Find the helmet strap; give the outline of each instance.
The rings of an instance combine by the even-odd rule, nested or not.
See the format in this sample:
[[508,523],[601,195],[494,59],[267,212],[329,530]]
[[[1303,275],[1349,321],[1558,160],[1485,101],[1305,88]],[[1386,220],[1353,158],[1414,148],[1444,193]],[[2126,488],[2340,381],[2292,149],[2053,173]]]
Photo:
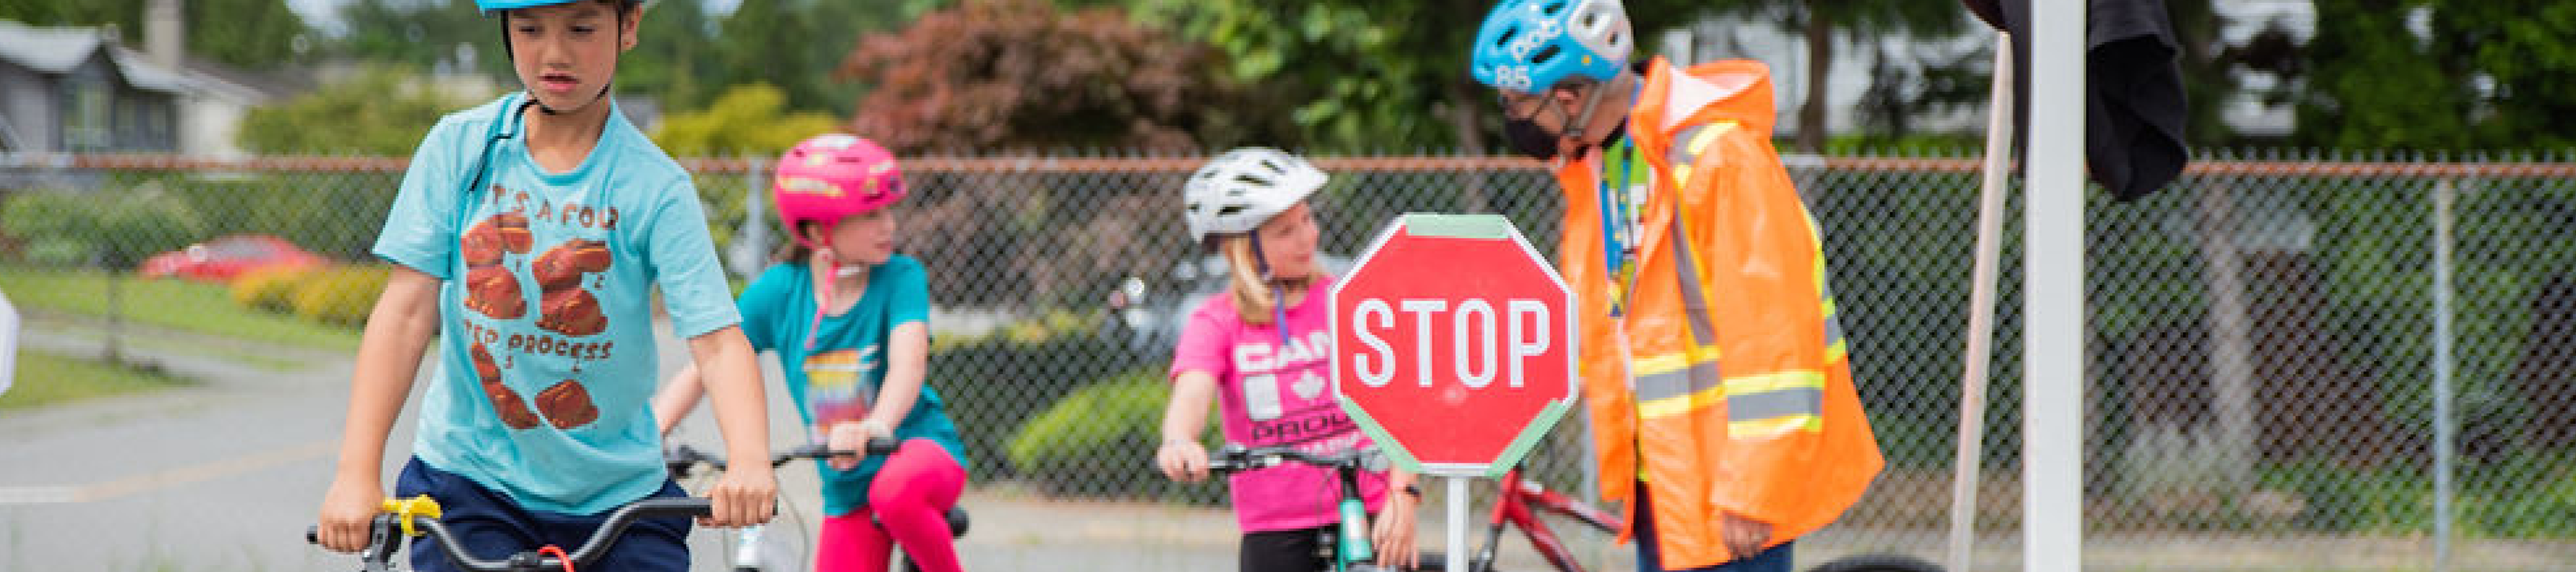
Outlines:
[[1575,140],[1577,147],[1575,152],[1568,157],[1579,158],[1598,146],[1584,139],[1587,129],[1603,98],[1603,94],[1613,89],[1619,81],[1619,76],[1615,76],[1610,80],[1595,84],[1584,98],[1584,102],[1565,129],[1560,138]]
[[1262,246],[1258,229],[1246,233],[1250,238],[1252,254],[1261,282],[1271,290],[1271,301],[1273,313],[1273,324],[1278,333],[1282,349],[1293,341],[1285,324],[1284,309],[1286,304],[1284,286],[1276,279],[1267,261],[1266,251]]

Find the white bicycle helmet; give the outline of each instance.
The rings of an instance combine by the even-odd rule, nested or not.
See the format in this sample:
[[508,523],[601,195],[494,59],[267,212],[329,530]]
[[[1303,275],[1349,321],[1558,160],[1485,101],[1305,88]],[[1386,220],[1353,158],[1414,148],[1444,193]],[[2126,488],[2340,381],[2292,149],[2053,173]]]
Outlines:
[[1303,159],[1278,149],[1252,147],[1232,150],[1216,157],[1193,173],[1184,188],[1185,216],[1193,241],[1202,241],[1210,235],[1248,232],[1257,228],[1270,217],[1290,208],[1324,185],[1328,175]]

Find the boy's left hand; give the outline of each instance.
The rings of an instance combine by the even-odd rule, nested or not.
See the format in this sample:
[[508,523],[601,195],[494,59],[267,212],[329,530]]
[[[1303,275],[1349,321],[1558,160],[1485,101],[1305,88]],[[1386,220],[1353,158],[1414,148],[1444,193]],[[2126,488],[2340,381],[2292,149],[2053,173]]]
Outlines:
[[1372,525],[1371,542],[1377,549],[1377,565],[1407,570],[1419,564],[1416,542],[1416,510],[1420,502],[1418,498],[1405,492],[1398,487],[1390,487],[1385,504]]
[[775,509],[776,484],[771,468],[763,463],[747,463],[730,466],[715,485],[705,493],[712,502],[712,515],[698,520],[699,525],[722,528],[740,527],[766,523],[772,516]]

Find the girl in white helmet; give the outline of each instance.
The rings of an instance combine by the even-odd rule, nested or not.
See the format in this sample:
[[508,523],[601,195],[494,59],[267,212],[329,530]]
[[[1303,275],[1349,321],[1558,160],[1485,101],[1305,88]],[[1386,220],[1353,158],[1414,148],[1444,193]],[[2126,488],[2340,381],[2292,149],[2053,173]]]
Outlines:
[[[1226,257],[1232,278],[1225,295],[1212,297],[1193,312],[1180,337],[1171,372],[1173,391],[1165,416],[1157,462],[1162,473],[1177,481],[1206,479],[1209,455],[1198,441],[1211,402],[1221,396],[1222,427],[1228,442],[1249,447],[1295,447],[1319,454],[1371,447],[1371,442],[1335,402],[1328,389],[1330,343],[1326,291],[1332,279],[1316,263],[1318,229],[1305,199],[1326,182],[1327,175],[1299,157],[1270,148],[1242,148],[1219,155],[1194,173],[1185,187],[1185,215],[1192,238]],[[1233,475],[1228,489],[1243,533],[1240,570],[1308,572],[1322,568],[1314,529],[1337,524],[1335,477],[1330,469],[1291,464]],[[1414,563],[1414,511],[1420,496],[1412,475],[1399,470],[1384,476],[1364,474],[1360,489],[1376,517],[1371,536],[1383,564],[1409,566]]]

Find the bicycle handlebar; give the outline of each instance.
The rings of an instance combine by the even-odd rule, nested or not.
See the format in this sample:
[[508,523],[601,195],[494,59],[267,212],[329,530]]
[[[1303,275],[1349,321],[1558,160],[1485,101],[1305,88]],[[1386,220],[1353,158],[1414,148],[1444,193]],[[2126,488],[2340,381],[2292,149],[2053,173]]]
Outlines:
[[1328,454],[1315,454],[1288,447],[1271,447],[1247,448],[1229,443],[1211,456],[1209,467],[1211,474],[1223,475],[1271,467],[1288,461],[1340,470],[1378,470],[1384,459],[1372,451],[1347,450]]
[[[799,459],[814,459],[819,460],[836,457],[884,456],[894,454],[900,447],[900,442],[889,438],[870,438],[860,450],[832,450],[821,444],[808,444],[773,455],[769,464],[774,468]],[[726,461],[721,457],[706,453],[686,444],[672,446],[665,454],[665,465],[673,475],[685,475],[696,465],[702,464],[720,471],[727,467]]]
[[[712,514],[712,502],[704,498],[652,498],[634,502],[612,512],[581,546],[563,557],[549,556],[532,551],[519,553],[500,560],[481,559],[467,552],[438,519],[417,516],[417,522],[456,565],[477,572],[528,572],[565,568],[567,560],[575,567],[584,566],[602,556],[634,521],[646,518],[673,517],[704,517]],[[384,531],[397,525],[395,515],[378,515],[372,526]],[[318,529],[308,528],[306,540],[318,544]],[[394,535],[380,535],[384,542],[402,542]],[[392,551],[381,551],[388,557]]]

